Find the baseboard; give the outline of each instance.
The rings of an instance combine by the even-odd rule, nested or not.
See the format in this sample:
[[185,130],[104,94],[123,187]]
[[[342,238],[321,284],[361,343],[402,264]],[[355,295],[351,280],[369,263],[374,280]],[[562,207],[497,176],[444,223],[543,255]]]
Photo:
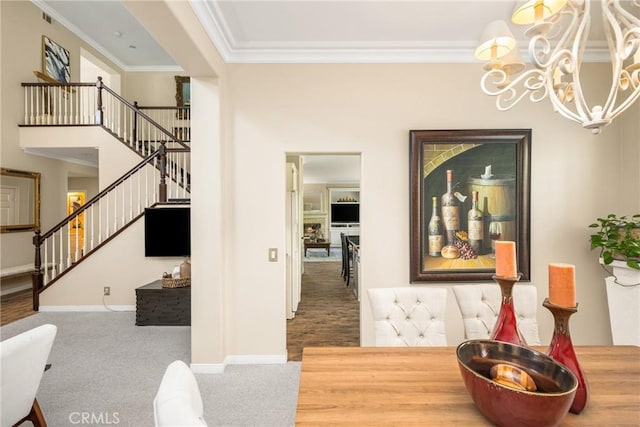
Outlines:
[[190,367],[193,373],[198,374],[214,374],[223,373],[225,366],[223,363],[215,364],[197,364],[191,363]]
[[286,354],[284,355],[230,355],[225,357],[225,365],[229,365],[234,364],[238,365],[247,364],[283,364],[287,362],[287,358]]
[[107,307],[103,305],[87,305],[73,306],[69,305],[61,306],[47,306],[39,305],[39,312],[135,312],[136,308],[135,305],[111,305]]
[[232,355],[225,357],[224,363],[212,364],[196,364],[192,363],[190,366],[192,371],[196,374],[211,374],[224,373],[225,367],[229,365],[246,365],[269,364],[283,364],[287,363],[287,355]]

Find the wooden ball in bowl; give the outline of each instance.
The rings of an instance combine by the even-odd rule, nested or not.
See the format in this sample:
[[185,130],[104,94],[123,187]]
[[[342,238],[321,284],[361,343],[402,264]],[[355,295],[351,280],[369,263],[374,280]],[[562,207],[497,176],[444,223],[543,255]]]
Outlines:
[[[494,424],[498,426],[539,427],[558,425],[568,412],[575,396],[578,383],[576,377],[568,368],[546,355],[533,349],[509,343],[492,340],[468,340],[459,345],[456,351],[460,372],[466,388],[479,411]],[[491,377],[491,371],[494,365],[505,364],[521,370],[535,383],[536,391],[532,391],[495,381]]]

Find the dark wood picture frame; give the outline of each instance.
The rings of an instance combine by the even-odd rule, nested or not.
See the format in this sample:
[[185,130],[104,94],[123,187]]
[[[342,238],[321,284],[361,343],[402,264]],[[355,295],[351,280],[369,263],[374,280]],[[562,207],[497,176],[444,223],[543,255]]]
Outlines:
[[[521,281],[530,281],[530,175],[531,129],[482,129],[478,130],[410,130],[410,283],[436,281],[473,281],[490,280],[495,273],[495,261],[490,254],[491,242],[488,231],[489,222],[500,222],[503,229],[501,240],[512,240],[516,242],[518,269],[522,274]],[[432,215],[432,197],[436,197],[438,209],[441,210],[441,197],[447,190],[446,178],[448,169],[453,171],[453,191],[458,193],[461,239],[454,238],[459,245],[464,245],[464,233],[467,222],[467,214],[471,206],[471,191],[478,191],[478,207],[483,213],[483,240],[476,258],[465,260],[460,257],[447,258],[428,255],[428,224]]]
[[[190,107],[190,77],[186,76],[174,76],[176,83],[176,95],[175,95],[177,107]],[[177,119],[189,119],[188,108],[178,108],[177,115]]]

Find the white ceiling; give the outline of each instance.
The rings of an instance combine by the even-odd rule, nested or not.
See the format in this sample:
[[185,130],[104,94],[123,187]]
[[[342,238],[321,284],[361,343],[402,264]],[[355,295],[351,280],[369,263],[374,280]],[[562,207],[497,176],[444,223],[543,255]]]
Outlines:
[[335,184],[356,184],[360,182],[360,155],[348,155],[337,154],[333,155],[306,155],[302,156],[303,164],[303,184],[324,184],[328,183]]
[[[427,63],[474,62],[473,51],[483,29],[488,22],[497,19],[509,20],[517,0],[318,0],[253,0],[188,0],[211,38],[226,62],[303,62],[307,63],[328,62],[423,62]],[[166,70],[178,68],[175,62],[153,39],[119,0],[84,0],[80,1],[32,0],[38,6],[125,70]],[[591,45],[600,48],[606,47],[599,11],[593,14]],[[526,45],[522,27],[510,24],[512,30],[523,50]],[[594,4],[595,11],[600,7]]]
[[[475,62],[473,51],[483,29],[488,22],[497,19],[508,20],[516,5],[516,0],[286,0],[282,1],[264,0],[180,0],[189,2],[209,36],[226,62],[319,63],[432,63]],[[177,71],[182,70],[140,24],[120,0],[31,0],[41,9],[126,71]],[[305,181],[354,183],[359,180],[359,156],[337,157],[308,156],[305,168]],[[606,43],[602,29],[602,19],[599,12],[593,14],[590,47],[585,56],[600,60],[606,52]],[[509,24],[523,51],[527,47],[523,28]],[[77,154],[78,162],[97,161],[96,153],[88,150]],[[341,175],[346,171],[356,171],[358,177]],[[56,153],[44,153],[52,158]],[[597,12],[599,4],[592,4]],[[321,169],[324,176],[318,178]]]

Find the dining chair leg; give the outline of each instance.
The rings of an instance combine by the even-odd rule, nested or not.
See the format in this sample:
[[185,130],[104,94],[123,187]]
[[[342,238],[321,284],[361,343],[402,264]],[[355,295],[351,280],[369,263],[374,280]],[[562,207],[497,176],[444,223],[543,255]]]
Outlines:
[[26,421],[31,421],[34,427],[47,427],[47,424],[45,420],[44,416],[37,400],[35,398],[32,407],[28,415],[26,416],[12,427],[16,427],[20,425]]

